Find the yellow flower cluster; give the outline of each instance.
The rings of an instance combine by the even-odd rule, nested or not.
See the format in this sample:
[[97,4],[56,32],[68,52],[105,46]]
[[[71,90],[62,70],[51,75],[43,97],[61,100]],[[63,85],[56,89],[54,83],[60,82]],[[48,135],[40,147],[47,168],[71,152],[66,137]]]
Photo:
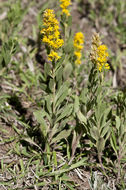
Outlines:
[[60,58],[60,57],[57,52],[57,51],[64,43],[63,39],[60,39],[59,24],[58,20],[55,17],[54,11],[50,9],[46,9],[43,16],[43,29],[41,31],[42,36],[43,34],[42,42],[46,44],[50,51],[49,56],[48,54],[48,58],[50,61],[57,60]]
[[74,39],[74,55],[76,56],[76,60],[75,63],[77,64],[81,64],[81,60],[82,54],[81,52],[83,48],[84,40],[84,36],[82,32],[79,32],[75,34]]
[[68,16],[70,16],[69,10],[66,8],[71,4],[71,0],[60,0],[61,5],[60,6],[62,9],[62,13],[64,13]]
[[110,67],[108,63],[107,62],[107,58],[109,55],[107,51],[107,46],[105,45],[100,45],[97,49],[97,56],[98,54],[97,62],[100,73],[104,65],[105,69],[110,69]]
[[106,45],[102,44],[102,42],[100,40],[99,34],[95,33],[93,37],[92,44],[91,48],[92,48],[90,55],[90,58],[93,63],[97,64],[98,70],[101,72],[103,68],[108,69],[110,69],[110,67],[108,63],[107,62],[107,58],[109,55],[107,51],[107,49],[108,49]]

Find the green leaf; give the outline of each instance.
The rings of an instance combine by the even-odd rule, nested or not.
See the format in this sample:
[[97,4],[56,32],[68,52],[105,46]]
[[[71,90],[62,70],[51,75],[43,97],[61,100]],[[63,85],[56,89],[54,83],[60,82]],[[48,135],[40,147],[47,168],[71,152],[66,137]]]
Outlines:
[[75,188],[75,186],[67,182],[64,182],[67,187],[71,190],[75,190],[74,186]]
[[[109,113],[111,109],[112,108],[107,108],[109,109],[105,109],[101,114],[100,121],[100,126],[101,128],[105,126],[106,125],[106,121]],[[107,123],[109,123],[111,121],[109,120]]]
[[62,54],[62,57],[57,61],[56,70],[59,66],[60,65],[62,64],[64,60],[66,55],[64,54]]
[[27,84],[25,85],[29,87],[31,84],[26,75],[27,74],[21,73],[20,74],[21,80],[25,82],[23,83]]
[[22,173],[25,173],[25,169],[24,164],[22,159],[20,159],[19,162],[20,162],[21,170]]
[[101,132],[100,136],[103,137],[109,132],[110,132],[110,124],[109,126],[110,121],[107,122],[107,123],[103,128]]
[[112,130],[110,141],[110,143],[112,147],[116,154],[117,156],[117,151],[118,149],[116,141],[116,137],[114,131]]
[[53,162],[55,167],[57,167],[57,160],[56,151],[53,151]]
[[55,108],[56,108],[64,101],[68,94],[68,88],[67,88],[60,97],[56,103]]
[[42,116],[42,111],[36,111],[33,113],[36,119],[40,125],[40,129],[44,137],[46,137],[48,129],[48,127],[45,121]]
[[79,97],[75,95],[74,98],[75,102],[74,100],[74,113],[77,113],[79,110]]
[[104,103],[100,100],[99,100],[98,104],[95,110],[95,113],[97,122],[100,122],[101,118],[102,117],[104,112],[105,112],[106,108],[106,104]]
[[119,116],[116,116],[116,127],[118,131],[121,123]]
[[66,63],[65,62],[65,66],[63,72],[63,76],[64,80],[67,80],[71,74],[73,69],[73,68],[70,62]]
[[70,32],[69,37],[66,44],[64,48],[65,53],[71,53],[73,50],[73,35],[71,31]]
[[50,164],[51,157],[50,144],[46,143],[46,150],[47,156],[48,164]]
[[33,113],[38,123],[41,124],[43,123],[43,117],[42,119],[43,113],[43,112],[39,110],[37,111],[36,111]]
[[87,103],[88,97],[87,96],[88,92],[88,88],[84,88],[81,93],[80,98],[80,99],[85,105]]
[[87,118],[83,115],[81,111],[80,110],[77,112],[77,116],[81,123],[86,124],[87,124]]
[[103,153],[101,152],[103,151],[105,146],[105,142],[104,138],[100,137],[100,140],[99,138],[96,144],[97,149],[99,153]]
[[55,74],[56,80],[57,82],[62,78],[63,68],[61,65],[56,71]]
[[49,88],[51,92],[53,91],[54,83],[54,79],[50,78],[49,84]]
[[46,106],[49,113],[52,113],[52,111],[51,104],[52,106],[51,100],[51,96],[49,95],[47,95],[45,99],[46,99]]
[[40,146],[35,143],[31,138],[27,137],[22,137],[21,140],[23,140],[27,142],[32,145],[36,146],[37,147],[41,150]]
[[83,158],[79,161],[74,164],[73,164],[69,166],[67,164],[67,169],[65,166],[65,169],[59,169],[55,171],[50,172],[48,171],[45,173],[43,172],[39,174],[39,178],[41,176],[51,176],[60,175],[64,173],[69,172],[71,170],[76,169],[74,168],[79,168],[81,166],[87,165],[87,158],[85,158],[87,157]]
[[48,78],[46,77],[51,75],[51,67],[49,63],[45,63],[44,66],[44,74],[46,78]]
[[120,144],[123,140],[123,137],[125,133],[125,128],[126,128],[122,123],[118,132]]
[[55,142],[59,142],[61,139],[65,139],[66,138],[70,135],[71,131],[71,129],[67,130],[64,130],[60,132],[57,136],[52,139],[51,144]]
[[64,118],[69,116],[71,113],[73,109],[73,105],[71,104],[69,104],[63,108],[61,113],[57,119],[56,118],[56,122],[57,122]]
[[65,127],[67,122],[70,121],[70,118],[65,118],[67,119],[63,119],[60,123],[61,124],[57,123],[55,124],[51,131],[51,136],[53,136],[57,133],[61,132]]
[[61,97],[61,96],[68,88],[70,83],[67,81],[64,83],[63,84],[58,91],[56,95],[56,99],[55,97],[56,101]]
[[70,118],[65,118],[67,119],[63,119],[60,123],[60,125],[58,129],[58,132],[62,131],[66,125],[67,122],[70,121]]
[[72,16],[69,16],[68,19],[68,23],[67,21],[69,28],[71,26],[72,22]]
[[97,141],[98,141],[98,140],[100,136],[99,132],[97,127],[93,126],[92,126],[90,130],[90,133],[91,137]]
[[69,82],[65,82],[60,88],[56,95],[55,102],[56,100],[56,104],[55,107],[57,108],[64,100],[67,96],[68,94],[68,90]]
[[57,122],[53,127],[51,131],[50,136],[53,137],[58,131],[59,124]]
[[61,180],[64,181],[70,181],[71,183],[71,178],[68,174],[67,176],[65,173],[61,176]]

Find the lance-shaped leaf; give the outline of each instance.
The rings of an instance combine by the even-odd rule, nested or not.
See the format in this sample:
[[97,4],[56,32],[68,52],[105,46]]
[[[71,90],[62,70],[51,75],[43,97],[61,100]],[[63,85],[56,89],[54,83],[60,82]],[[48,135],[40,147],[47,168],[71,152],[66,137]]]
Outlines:
[[97,149],[99,153],[103,153],[101,152],[103,151],[105,146],[105,142],[104,138],[101,137],[100,140],[99,138],[96,144]]
[[57,136],[52,139],[51,144],[55,142],[57,142],[61,140],[62,139],[63,139],[67,138],[70,134],[71,133],[71,129],[67,130],[64,130],[60,132]]
[[42,116],[42,111],[36,111],[35,110],[34,115],[36,119],[40,125],[40,129],[44,137],[46,137],[48,129],[48,127],[43,117]]

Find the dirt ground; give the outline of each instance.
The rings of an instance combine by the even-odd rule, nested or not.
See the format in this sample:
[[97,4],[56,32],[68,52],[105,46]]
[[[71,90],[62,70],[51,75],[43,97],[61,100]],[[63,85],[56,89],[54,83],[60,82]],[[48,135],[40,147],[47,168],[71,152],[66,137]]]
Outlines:
[[[112,54],[112,55],[116,56],[118,50],[123,51],[126,47],[123,48],[113,32],[109,31],[107,27],[101,27],[97,21],[94,26],[86,15],[87,14],[85,8],[83,14],[78,11],[78,6],[76,1],[73,1],[71,8],[71,14],[73,19],[72,23],[72,27],[73,31],[77,32],[79,27],[85,36],[85,50],[89,50],[90,47],[92,34],[95,32],[99,32],[100,34],[104,36],[104,41],[111,50]],[[33,7],[32,5],[29,9],[27,14],[24,18],[22,23],[23,27],[23,29],[21,35],[22,35],[37,44],[38,42],[33,40],[32,35],[32,25],[36,24],[37,26],[36,17],[38,13],[38,12],[43,5],[46,1],[47,0],[36,0],[36,2]],[[116,87],[117,87],[125,89],[126,87],[126,55],[122,55],[121,59],[123,64],[121,64],[121,68],[119,65],[119,69],[116,70],[118,71],[111,71],[111,77],[112,75],[114,82],[116,79],[115,86]],[[79,190],[86,190],[90,189],[88,180],[90,176],[89,172],[85,170],[86,171],[82,170],[83,174],[76,170],[77,171],[71,172],[69,174],[72,180],[79,184],[78,189]],[[14,147],[13,146],[15,142],[12,139],[12,142],[4,144],[0,144],[0,159],[4,159],[6,163],[14,165],[13,164],[14,162],[18,162],[18,156],[12,155],[12,156],[5,154]],[[0,134],[1,138],[8,138],[9,135],[17,135],[14,131],[11,126],[6,125],[4,124],[1,119],[0,124],[0,125],[5,127],[6,128],[4,129],[8,131],[8,135],[3,132]],[[22,0],[22,6],[27,7],[31,1],[27,0]],[[37,51],[37,56],[40,56],[40,60],[41,58],[42,49],[41,46],[38,53]],[[2,177],[4,180],[9,178],[8,174],[4,174]],[[21,129],[21,126],[17,123],[16,125]],[[13,121],[13,118],[10,118],[11,122]],[[52,1],[51,6],[53,6],[53,2]],[[111,65],[111,58],[109,61]],[[23,104],[24,108],[25,110],[25,106]],[[0,1],[4,1],[6,0],[2,0]],[[2,190],[1,186],[0,190]]]

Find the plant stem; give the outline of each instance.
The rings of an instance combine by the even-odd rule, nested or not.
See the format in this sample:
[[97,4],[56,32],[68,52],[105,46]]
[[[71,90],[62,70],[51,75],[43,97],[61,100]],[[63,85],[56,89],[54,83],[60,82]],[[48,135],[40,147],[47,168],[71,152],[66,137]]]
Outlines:
[[118,157],[117,156],[118,162],[118,168],[117,181],[119,181],[121,173],[121,169],[120,166],[121,168],[120,164],[121,158],[121,154],[122,148],[120,146]]
[[101,157],[102,153],[100,152],[98,152],[98,159],[100,164],[105,176],[107,177],[107,180],[109,180],[108,176],[105,171],[102,161]]
[[53,105],[52,107],[53,117],[55,113],[55,98],[56,88],[55,75],[55,64],[54,62],[52,71],[53,83]]
[[65,47],[67,39],[68,39],[68,35],[67,30],[68,26],[67,23],[64,23],[64,47]]
[[77,75],[77,68],[75,66],[74,71],[74,80],[75,78],[74,83],[74,87],[76,95],[78,95],[78,88]]

